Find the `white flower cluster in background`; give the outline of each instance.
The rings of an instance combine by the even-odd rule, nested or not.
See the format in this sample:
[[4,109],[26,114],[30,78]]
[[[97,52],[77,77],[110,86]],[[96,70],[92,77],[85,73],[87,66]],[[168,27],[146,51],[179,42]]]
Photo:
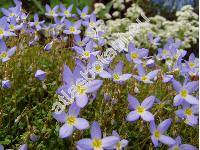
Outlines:
[[[166,42],[169,37],[173,37],[176,40],[181,40],[183,43],[182,47],[183,49],[190,48],[192,44],[196,44],[198,40],[199,27],[198,16],[197,14],[193,12],[193,10],[192,6],[188,5],[184,6],[181,10],[176,12],[176,15],[177,19],[172,21],[168,20],[165,18],[161,16],[157,15],[153,17],[149,17],[150,21],[151,22],[147,23],[146,22],[138,24],[135,20],[140,17],[142,13],[146,14],[145,13],[138,5],[133,3],[130,8],[128,8],[126,13],[125,14],[126,18],[120,19],[120,17],[115,19],[109,19],[109,20],[105,22],[106,33],[107,37],[109,40],[113,40],[118,36],[123,36],[123,37],[128,39],[130,35],[130,31],[133,35],[134,33],[134,38],[133,42],[134,42],[136,46],[143,46],[150,47],[148,39],[148,33],[151,32],[154,36],[158,36],[162,39],[161,42]],[[124,1],[119,0],[115,0],[113,1],[117,1],[116,4],[115,8],[118,8],[119,3],[123,3]],[[151,49],[156,49],[156,47],[152,45]],[[137,29],[139,28],[140,30]]]
[[134,4],[130,5],[132,6],[128,8],[126,13],[125,16],[131,20],[134,21],[140,16],[140,14],[144,13],[144,12],[141,7],[140,7],[136,4],[132,3]]
[[102,3],[95,3],[94,6],[95,10],[94,8],[94,13],[97,14],[102,10],[103,10],[107,7]]

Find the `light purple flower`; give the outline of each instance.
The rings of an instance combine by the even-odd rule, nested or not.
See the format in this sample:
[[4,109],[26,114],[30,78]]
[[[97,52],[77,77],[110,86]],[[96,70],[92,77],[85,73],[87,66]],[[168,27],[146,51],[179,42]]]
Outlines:
[[68,20],[65,21],[66,26],[66,30],[62,31],[66,34],[72,34],[76,35],[81,33],[80,29],[79,29],[81,26],[81,21],[79,20],[77,21],[73,24]]
[[47,51],[51,50],[53,43],[53,41],[51,41],[51,42],[45,45],[44,50]]
[[91,139],[89,138],[85,138],[80,140],[76,143],[77,147],[81,148],[83,150],[95,150],[99,149],[97,150],[107,149],[114,146],[115,144],[116,146],[116,143],[120,141],[119,137],[115,136],[109,136],[102,138],[102,135],[100,127],[98,123],[99,122],[93,122],[92,126],[91,127],[90,133],[91,135]]
[[21,5],[18,5],[14,7],[10,7],[9,9],[1,8],[2,13],[7,17],[8,21],[10,21],[10,18],[15,17],[17,20],[18,21],[20,16],[22,12],[21,11]]
[[147,50],[149,49],[143,49],[145,48],[140,49],[136,48],[134,44],[133,43],[129,43],[128,48],[128,54],[126,54],[126,57],[128,61],[132,61],[137,64],[143,63],[142,62],[142,60],[140,60],[148,56],[149,51]]
[[150,121],[154,120],[154,118],[153,114],[148,111],[153,105],[155,100],[155,96],[150,96],[146,98],[145,99],[140,105],[139,101],[137,99],[129,94],[128,96],[129,106],[131,110],[134,110],[130,112],[127,117],[126,120],[132,122],[137,120],[141,117],[142,119],[146,121]]
[[142,65],[143,64],[138,64],[137,67],[138,72],[139,76],[135,75],[132,76],[139,81],[146,83],[152,83],[154,82],[150,80],[154,79],[160,70],[155,70],[150,72],[146,74],[146,73]]
[[175,140],[168,136],[164,135],[164,134],[171,124],[172,120],[171,119],[167,119],[162,122],[156,127],[155,122],[153,121],[150,122],[150,131],[152,135],[151,134],[151,139],[155,147],[158,147],[159,141],[164,144],[170,146],[170,145],[174,145],[175,144]]
[[99,25],[100,21],[98,20],[97,22],[96,15],[92,13],[89,18],[82,22],[84,26],[91,28],[95,28]]
[[110,94],[106,93],[104,93],[104,100],[107,102],[109,102],[111,99],[112,98]]
[[42,20],[44,21],[39,21],[39,19],[38,14],[35,14],[34,17],[34,22],[29,22],[29,24],[32,28],[34,26],[36,29],[38,31],[42,29],[41,25],[46,21]]
[[57,4],[52,10],[51,8],[47,3],[45,7],[46,9],[46,13],[44,14],[48,17],[57,17],[58,16],[58,12],[57,11],[59,7]]
[[83,47],[84,46],[89,42],[90,38],[88,37],[84,37],[81,39],[80,35],[75,35],[74,38],[74,44],[75,44],[80,47]]
[[199,59],[195,57],[195,56],[192,52],[189,57],[189,60],[187,61],[185,61],[187,65],[190,69],[197,68],[199,67]]
[[177,116],[183,119],[185,119],[185,123],[191,126],[197,125],[198,123],[198,116],[196,116],[199,112],[199,105],[192,105],[192,106],[189,104],[185,102],[184,104],[183,102],[183,108],[178,110],[175,112]]
[[38,141],[38,139],[39,139],[37,135],[33,134],[30,135],[30,140],[34,142]]
[[0,20],[0,39],[4,38],[2,37],[16,36],[16,34],[12,32],[9,31],[9,24],[7,22],[6,17],[2,17]]
[[130,74],[122,74],[123,66],[124,65],[123,62],[120,61],[115,67],[113,71],[111,70],[109,71],[112,76],[113,81],[118,82],[120,82],[128,80],[132,75]]
[[0,150],[4,150],[3,144],[2,146],[0,143]]
[[76,17],[76,15],[71,13],[72,9],[73,9],[73,5],[70,5],[66,10],[66,7],[65,6],[61,4],[60,7],[60,8],[62,12],[60,13],[59,14],[59,15],[64,17],[69,18],[74,17],[72,18]]
[[149,67],[151,67],[155,66],[155,60],[153,59],[148,59],[146,62],[146,66]]
[[13,31],[19,30],[23,27],[23,23],[22,23],[18,25],[16,21],[16,18],[14,17],[13,16],[10,20],[9,29],[11,32],[15,32]]
[[178,94],[174,97],[174,105],[176,106],[180,105],[183,101],[184,100],[190,104],[199,104],[199,102],[197,98],[190,94],[194,92],[198,89],[199,82],[197,81],[195,81],[184,83],[184,85],[181,85],[181,83],[175,80],[172,81],[173,85],[174,88]]
[[59,137],[62,138],[66,138],[70,136],[71,136],[75,129],[82,130],[87,129],[89,127],[89,123],[86,119],[80,118],[78,117],[80,110],[80,109],[74,102],[69,108],[68,113],[63,112],[58,114],[59,113],[53,113],[53,117],[58,121],[62,123],[64,123],[64,126],[63,124],[59,131]]
[[149,41],[151,44],[156,46],[160,44],[159,41],[160,41],[160,37],[153,38],[153,37],[152,33],[148,33],[148,37]]
[[121,138],[117,132],[115,130],[114,132],[113,130],[112,135],[117,137],[121,140],[120,141],[116,143],[114,147],[112,147],[112,149],[121,150],[122,150],[128,145],[128,141],[124,139],[121,139]]
[[97,60],[97,58],[93,56],[90,57],[90,62],[88,64],[88,68],[91,68],[90,72],[96,73],[95,74],[95,76],[98,75],[103,78],[110,78],[112,77],[110,73],[109,72],[105,70],[106,66],[106,65]]
[[19,6],[17,5],[21,6],[22,4],[21,0],[13,0],[16,6]]
[[[80,73],[82,70],[80,66],[76,66],[73,72],[73,74],[71,71],[69,67],[65,65],[64,66],[63,76],[64,86],[63,86],[57,90],[58,94],[61,95],[62,95],[61,91],[63,90],[65,93],[69,93],[68,90],[71,89],[71,98],[75,98],[76,99],[76,103],[78,107],[82,108],[86,106],[88,102],[88,94],[97,91],[101,86],[103,82],[102,80],[96,80],[88,81],[84,80]],[[82,82],[82,81],[86,81],[87,82]]]
[[77,11],[81,18],[81,19],[85,19],[89,18],[88,11],[88,6],[86,6],[86,8],[85,6],[81,12],[81,10],[77,8]]
[[83,47],[74,46],[73,49],[80,55],[82,55],[80,56],[84,59],[89,59],[91,55],[95,56],[100,52],[98,51],[94,51],[93,44],[93,42],[91,41],[87,43],[85,49],[81,48]]
[[163,59],[161,60],[165,60],[169,58],[170,59],[174,59],[172,58],[178,59],[180,56],[181,58],[184,57],[186,55],[186,51],[182,50],[179,50],[180,45],[181,47],[182,42],[179,41],[175,42],[173,38],[169,38],[166,44],[165,44],[163,48],[159,48],[158,51],[158,55],[157,53],[158,58]]
[[10,80],[3,80],[2,82],[2,86],[4,89],[8,89],[11,88]]
[[191,75],[192,76],[198,76],[199,72],[199,59],[195,57],[195,56],[192,52],[189,57],[189,60],[187,61],[185,61],[185,66],[183,67],[183,71],[187,74]]
[[165,83],[170,82],[174,79],[173,75],[170,75],[164,74],[162,82]]
[[182,144],[182,142],[180,141],[182,141],[180,136],[178,136],[175,140],[176,143],[175,144],[170,146],[168,150],[197,150],[197,148],[189,144]]
[[19,149],[20,150],[28,150],[28,148],[27,144],[24,144],[20,146]]
[[35,74],[35,77],[39,80],[43,81],[46,77],[46,72],[45,72],[41,70],[37,70]]
[[0,40],[0,58],[2,62],[6,62],[11,59],[9,58],[14,54],[16,50],[16,46],[11,48],[12,49],[7,49],[7,47],[4,41],[2,40]]

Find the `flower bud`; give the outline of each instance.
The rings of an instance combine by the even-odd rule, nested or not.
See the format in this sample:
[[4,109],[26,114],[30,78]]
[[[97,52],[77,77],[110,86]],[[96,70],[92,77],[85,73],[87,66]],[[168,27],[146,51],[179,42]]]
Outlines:
[[7,89],[11,88],[11,85],[9,80],[3,80],[2,83],[2,87],[5,89]]
[[37,70],[35,74],[35,77],[39,80],[43,81],[46,77],[46,72],[45,72],[41,70]]

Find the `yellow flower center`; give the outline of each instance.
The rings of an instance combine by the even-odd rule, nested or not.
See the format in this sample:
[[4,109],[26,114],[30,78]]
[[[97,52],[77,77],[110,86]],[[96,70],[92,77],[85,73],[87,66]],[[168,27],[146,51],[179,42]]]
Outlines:
[[79,42],[78,43],[79,46],[83,46],[85,44],[81,41]]
[[37,20],[35,23],[35,26],[39,25],[39,22]]
[[139,105],[136,109],[137,113],[141,115],[143,112],[144,114],[145,108],[141,106],[140,106]]
[[69,30],[71,33],[75,32],[76,28],[75,30],[75,27],[71,26],[69,29]]
[[187,89],[186,91],[185,89],[181,91],[181,96],[184,98],[186,98],[188,94]]
[[166,50],[164,50],[162,51],[163,55],[167,55],[168,53],[168,51]]
[[176,146],[172,149],[175,150],[180,150],[178,146]]
[[115,80],[119,80],[120,79],[119,75],[115,73],[116,74],[113,74],[114,81]]
[[134,59],[138,58],[138,54],[136,53],[131,53],[131,58]]
[[95,25],[95,23],[93,21],[88,24],[92,27],[96,26]]
[[156,139],[159,139],[160,135],[161,135],[159,131],[157,130],[155,130],[154,135]]
[[14,13],[10,13],[10,17],[13,17],[15,14]]
[[121,150],[121,143],[119,142],[117,142],[116,146],[116,150]]
[[100,65],[96,65],[95,68],[96,71],[99,72],[103,69],[102,68]]
[[68,10],[64,11],[64,14],[67,16],[70,14]]
[[11,30],[14,30],[14,25],[11,25],[9,26]]
[[81,85],[77,85],[76,88],[77,91],[79,95],[81,95],[85,93],[86,91],[86,87]]
[[178,54],[177,54],[173,57],[176,59],[178,59],[180,55]]
[[185,111],[185,115],[190,116],[192,115],[192,109],[191,108],[187,108]]
[[4,32],[4,30],[0,29],[0,34],[1,36]]
[[86,57],[90,57],[90,53],[88,52],[84,52],[84,56]]
[[195,64],[191,62],[190,61],[189,66],[192,68],[196,67],[195,66]]
[[76,122],[76,118],[73,116],[69,116],[68,118],[67,116],[66,122],[70,125],[74,125]]
[[5,52],[3,52],[0,56],[2,58],[6,58],[7,57],[7,53]]
[[92,143],[92,147],[95,149],[99,149],[102,148],[102,140],[100,139],[94,139]]
[[185,119],[184,121],[187,125],[190,121],[188,119]]
[[82,13],[81,15],[84,19],[86,17],[86,13]]
[[50,13],[50,15],[54,15],[56,13],[52,10],[48,13]]
[[141,80],[144,81],[145,81],[149,78],[146,76],[142,76]]

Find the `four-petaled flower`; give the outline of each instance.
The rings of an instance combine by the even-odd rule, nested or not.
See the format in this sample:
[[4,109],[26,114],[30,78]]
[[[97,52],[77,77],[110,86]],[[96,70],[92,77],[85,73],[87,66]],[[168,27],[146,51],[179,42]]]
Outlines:
[[189,144],[182,144],[182,141],[180,136],[179,136],[175,138],[175,144],[171,145],[168,150],[197,150],[197,148]]
[[96,19],[96,15],[95,14],[91,14],[89,18],[88,18],[84,21],[82,22],[84,26],[86,26],[90,28],[96,28],[99,23],[100,23],[98,19],[98,22]]
[[110,149],[108,148],[115,146],[113,145],[117,145],[115,144],[120,141],[120,138],[116,136],[110,136],[102,138],[102,135],[100,127],[98,123],[99,122],[93,122],[93,124],[92,124],[90,133],[91,135],[91,139],[89,138],[85,138],[80,140],[76,143],[77,147],[83,150],[97,150]]
[[122,150],[128,145],[128,141],[125,139],[121,139],[121,138],[117,132],[115,130],[114,132],[113,130],[112,135],[117,137],[121,140],[120,141],[116,143],[114,147],[112,147],[112,149],[121,150]]
[[81,10],[77,8],[77,11],[80,16],[81,19],[85,19],[89,18],[88,11],[88,7],[86,7],[88,6],[84,7],[82,11]]
[[171,146],[169,145],[173,145],[175,144],[175,140],[168,136],[164,135],[164,134],[171,124],[172,120],[171,119],[167,119],[162,122],[156,127],[155,122],[153,121],[150,122],[150,131],[152,135],[151,134],[151,139],[155,147],[158,147],[159,141],[162,143]]
[[69,67],[65,65],[64,68],[63,75],[64,85],[57,90],[58,94],[62,95],[61,91],[63,90],[66,93],[68,93],[68,90],[71,89],[71,98],[75,98],[76,99],[76,103],[78,107],[82,108],[86,106],[88,102],[88,98],[87,94],[90,93],[92,93],[98,90],[101,86],[103,82],[102,80],[94,80],[87,82],[82,82],[80,72],[82,69],[77,65],[72,73]]
[[39,21],[39,19],[38,14],[35,14],[34,17],[34,22],[30,22],[29,24],[32,28],[34,26],[35,27],[37,31],[41,30],[42,27],[40,26],[46,21],[42,20],[44,21]]
[[196,116],[194,115],[200,113],[198,112],[199,110],[199,105],[192,105],[192,106],[186,102],[183,103],[183,108],[178,110],[175,112],[177,116],[183,119],[185,119],[185,123],[191,126],[193,126],[197,124],[198,122],[198,116]]
[[66,10],[66,7],[65,6],[61,4],[60,7],[60,8],[62,12],[61,11],[60,16],[66,17],[67,18],[76,17],[76,15],[71,13],[73,6],[74,5],[70,5]]
[[190,94],[194,92],[198,89],[199,82],[198,81],[194,81],[186,83],[184,83],[183,87],[180,82],[179,82],[174,79],[172,82],[173,84],[174,89],[175,89],[178,94],[178,96],[177,94],[174,98],[174,105],[176,106],[180,105],[183,101],[184,100],[190,104],[199,104],[199,102],[197,98]]
[[15,36],[17,35],[13,32],[9,31],[9,23],[8,25],[7,20],[5,16],[1,18],[0,21],[0,39],[4,38],[3,37]]
[[137,64],[141,64],[142,62],[142,60],[140,60],[148,56],[149,51],[147,50],[149,49],[143,49],[145,48],[140,49],[136,48],[134,44],[133,43],[129,43],[128,48],[128,54],[126,54],[126,57],[128,61],[132,61]]
[[151,33],[149,33],[148,36],[149,41],[152,45],[156,46],[159,45],[160,37],[153,38],[153,34]]
[[73,24],[68,20],[65,21],[66,26],[66,30],[62,31],[66,34],[72,34],[76,35],[81,33],[82,32],[78,29],[81,27],[81,21],[80,20],[76,22]]
[[52,10],[51,8],[47,3],[45,7],[46,9],[46,13],[44,14],[48,17],[56,17],[60,14],[57,13],[57,11],[59,7],[57,4]]
[[150,80],[155,78],[157,74],[160,70],[155,70],[150,72],[146,74],[146,73],[142,65],[143,64],[138,64],[137,67],[138,72],[139,76],[135,75],[132,76],[139,81],[146,83],[152,83],[154,82]]
[[93,44],[93,42],[91,41],[87,43],[85,49],[85,51],[83,48],[78,46],[74,46],[73,49],[75,49],[76,52],[80,55],[81,55],[81,57],[85,59],[89,59],[91,55],[95,56],[100,52],[98,51],[94,51]]
[[0,58],[2,62],[7,62],[10,58],[15,52],[16,50],[16,46],[11,48],[12,49],[7,49],[7,47],[4,41],[2,40],[0,40]]
[[72,134],[75,129],[75,128],[79,130],[83,130],[88,128],[89,126],[89,122],[86,120],[82,118],[80,118],[78,117],[80,110],[80,109],[74,102],[69,108],[68,113],[63,112],[58,114],[59,113],[53,113],[53,117],[58,121],[62,123],[64,123],[64,125],[60,128],[59,133],[60,138],[66,138],[72,135]]
[[137,120],[141,117],[142,119],[146,121],[150,121],[154,120],[154,118],[153,114],[148,111],[153,105],[155,100],[155,96],[150,96],[148,97],[140,104],[138,100],[134,97],[129,94],[128,97],[129,105],[131,110],[134,110],[130,112],[127,117],[126,120],[132,122]]
[[115,67],[113,71],[111,70],[109,71],[112,76],[113,81],[116,82],[120,82],[128,80],[132,75],[130,74],[122,74],[123,66],[124,64],[120,61]]

